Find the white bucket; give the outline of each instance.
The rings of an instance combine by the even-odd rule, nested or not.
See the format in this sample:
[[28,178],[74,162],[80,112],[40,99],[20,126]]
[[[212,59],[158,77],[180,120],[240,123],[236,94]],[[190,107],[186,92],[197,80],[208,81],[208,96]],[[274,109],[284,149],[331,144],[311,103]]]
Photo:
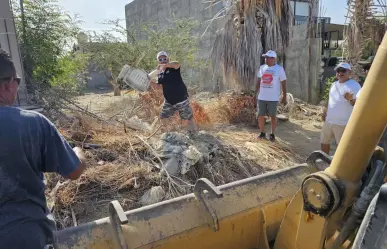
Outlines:
[[133,68],[125,64],[119,75],[116,79],[122,79],[125,84],[126,84],[137,91],[143,92],[148,90],[150,83],[150,79],[148,75],[144,70],[138,69]]

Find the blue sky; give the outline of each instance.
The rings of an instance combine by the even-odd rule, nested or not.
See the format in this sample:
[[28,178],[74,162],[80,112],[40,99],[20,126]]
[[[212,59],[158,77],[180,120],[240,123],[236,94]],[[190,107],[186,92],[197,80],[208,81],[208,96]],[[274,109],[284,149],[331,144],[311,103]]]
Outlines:
[[[100,30],[104,28],[104,25],[98,24],[106,20],[125,19],[125,5],[131,2],[133,0],[114,0],[110,1],[102,0],[58,0],[61,6],[71,14],[79,14],[84,22],[82,26],[83,30]],[[331,22],[334,23],[343,24],[345,21],[346,9],[346,0],[320,0],[324,8],[323,15],[327,17],[331,17]]]

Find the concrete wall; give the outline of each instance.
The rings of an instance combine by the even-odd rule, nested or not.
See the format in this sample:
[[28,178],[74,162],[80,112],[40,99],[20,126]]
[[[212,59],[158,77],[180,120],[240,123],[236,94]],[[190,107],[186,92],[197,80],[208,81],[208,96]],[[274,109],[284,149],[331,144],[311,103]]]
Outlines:
[[[314,103],[318,102],[318,100],[320,89],[320,84],[318,80],[319,66],[321,58],[321,40],[314,38],[308,40],[308,33],[307,24],[296,26],[293,27],[293,33],[291,41],[286,53],[286,62],[287,84],[287,90],[297,98]],[[309,41],[311,49],[309,50]],[[309,91],[312,94],[309,96]]]
[[[319,93],[319,83],[317,79],[321,49],[320,39],[307,39],[308,35],[306,24],[299,26],[295,26],[289,48],[286,53],[286,70],[288,78],[288,92],[293,93],[295,97],[299,98],[306,101],[317,102]],[[165,25],[169,25],[169,20],[192,17],[201,23],[196,33],[201,35],[208,26],[208,20],[215,16],[222,6],[218,6],[205,10],[207,6],[203,1],[193,0],[136,0],[125,6],[127,26],[133,25],[143,22],[151,22],[158,23],[161,27]],[[218,22],[213,24],[200,42],[201,54],[204,58],[209,57],[215,38],[215,33],[223,23]],[[215,77],[211,70],[199,73],[205,76],[205,80],[202,86],[203,90],[210,91],[215,90],[220,82],[218,77]],[[306,11],[307,3],[302,0],[297,1],[297,13],[304,15],[308,15]],[[228,84],[220,84],[222,90],[226,90]],[[311,48],[312,55],[309,57],[309,41]],[[312,93],[309,97],[308,89],[311,88]],[[316,9],[311,11],[317,15]],[[318,6],[318,1],[316,0],[316,6]]]
[[[183,18],[192,18],[200,22],[200,27],[194,32],[198,35],[202,36],[210,21],[222,7],[222,2],[210,8],[207,8],[209,4],[202,3],[204,1],[192,0],[134,0],[134,1],[125,6],[126,20],[127,27],[138,24],[142,22],[149,22],[156,23],[161,27],[171,25],[171,21]],[[200,48],[203,50],[201,54],[205,57],[208,56],[215,38],[215,32],[217,29],[216,25],[212,25],[208,31],[200,41]]]
[[16,105],[25,106],[27,105],[27,96],[25,84],[24,75],[18,42],[16,33],[15,26],[13,19],[13,14],[11,10],[10,4],[8,0],[0,0],[0,47],[10,53],[18,74],[22,79],[19,89],[18,98]]
[[[204,35],[200,40],[199,45],[200,51],[197,55],[205,59],[209,58],[216,37],[215,35],[220,23],[214,22],[207,28],[210,22],[209,22],[223,7],[225,3],[221,2],[210,8],[206,8],[210,5],[202,1],[194,0],[134,0],[134,1],[125,6],[126,20],[127,27],[138,24],[142,22],[146,22],[157,23],[161,27],[170,27],[172,21],[183,18],[192,18],[200,22],[200,26],[194,31],[194,35],[202,36],[205,31]],[[210,67],[208,70],[203,70],[200,72],[188,72],[192,77],[186,80],[188,85],[191,82],[195,83],[200,82],[200,87],[204,90],[212,92],[215,78],[213,79]],[[138,39],[145,39],[146,37],[137,36]]]

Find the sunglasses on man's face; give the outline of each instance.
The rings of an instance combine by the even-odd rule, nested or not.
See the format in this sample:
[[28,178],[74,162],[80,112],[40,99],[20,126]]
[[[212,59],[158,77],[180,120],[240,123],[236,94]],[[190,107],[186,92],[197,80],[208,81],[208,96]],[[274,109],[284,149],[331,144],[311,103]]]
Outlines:
[[16,77],[8,77],[6,78],[0,78],[0,80],[8,80],[8,81],[12,79],[12,81],[16,81],[17,84],[20,85],[21,79],[22,78]]
[[343,68],[339,68],[335,71],[338,73],[346,73],[347,71],[348,70]]
[[16,81],[18,85],[20,85],[21,79],[22,78],[16,77],[12,79],[15,81]]
[[165,62],[169,59],[166,58],[159,58],[159,62]]

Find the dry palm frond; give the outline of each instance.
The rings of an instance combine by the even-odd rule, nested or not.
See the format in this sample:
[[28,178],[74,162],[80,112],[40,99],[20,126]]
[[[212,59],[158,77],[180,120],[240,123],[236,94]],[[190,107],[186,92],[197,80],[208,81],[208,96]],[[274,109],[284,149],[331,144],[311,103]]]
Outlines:
[[267,141],[261,141],[257,142],[255,137],[251,137],[251,134],[241,131],[243,132],[220,132],[216,135],[220,138],[226,143],[231,144],[236,147],[248,154],[254,155],[259,164],[266,166],[263,168],[277,169],[282,167],[290,162],[295,162],[298,156],[292,152],[288,145],[280,141],[275,143]]
[[[346,33],[346,44],[348,52],[348,61],[354,66],[353,75],[356,79],[362,70],[358,62],[362,57],[370,55],[368,50],[372,49],[376,51],[381,42],[386,30],[386,21],[375,17],[381,14],[379,12],[386,13],[386,7],[382,5],[380,1],[368,0],[348,0],[350,19],[350,24]],[[377,4],[381,5],[380,9],[374,9]]]
[[283,55],[291,37],[292,14],[290,8],[289,0],[282,1],[264,0],[243,0],[241,1],[232,1],[231,5],[226,15],[225,26],[217,36],[212,54],[214,66],[221,65],[226,78],[234,82],[239,89],[243,91],[250,90],[255,83],[257,69],[260,64],[260,57],[264,50],[275,50],[279,55]]

